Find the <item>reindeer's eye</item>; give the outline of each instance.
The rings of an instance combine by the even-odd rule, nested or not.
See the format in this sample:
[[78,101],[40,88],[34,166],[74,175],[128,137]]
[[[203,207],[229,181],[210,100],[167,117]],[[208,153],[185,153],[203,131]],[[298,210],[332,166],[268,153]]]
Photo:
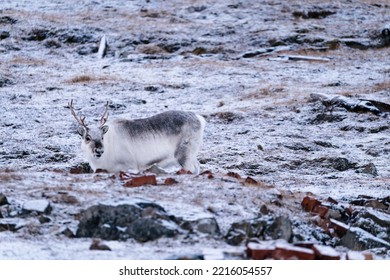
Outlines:
[[85,138],[86,143],[87,142],[90,142],[91,140],[91,138],[88,134]]

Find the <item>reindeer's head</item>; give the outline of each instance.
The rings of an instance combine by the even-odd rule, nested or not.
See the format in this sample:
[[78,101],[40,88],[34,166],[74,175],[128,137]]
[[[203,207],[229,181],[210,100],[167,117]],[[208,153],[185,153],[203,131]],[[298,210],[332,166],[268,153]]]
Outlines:
[[86,125],[85,120],[85,116],[78,117],[74,110],[73,104],[73,100],[71,100],[68,105],[70,109],[72,114],[78,122],[80,126],[77,131],[82,138],[82,147],[83,151],[89,155],[91,155],[96,159],[100,158],[104,154],[103,138],[107,131],[108,131],[109,127],[105,124],[108,118],[108,101],[105,107],[105,110],[98,126],[94,126],[90,127]]

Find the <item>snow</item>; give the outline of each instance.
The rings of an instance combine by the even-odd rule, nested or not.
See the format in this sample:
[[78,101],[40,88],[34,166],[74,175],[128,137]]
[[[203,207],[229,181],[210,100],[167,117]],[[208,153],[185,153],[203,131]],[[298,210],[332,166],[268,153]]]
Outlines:
[[[266,205],[271,211],[304,220],[299,204],[299,198],[309,192],[323,198],[330,197],[342,201],[361,195],[384,197],[390,194],[389,180],[390,174],[387,145],[390,141],[388,130],[370,134],[370,128],[388,125],[388,117],[346,112],[336,108],[332,113],[346,118],[339,122],[312,123],[315,116],[322,112],[322,106],[308,101],[312,93],[372,99],[390,103],[388,48],[359,50],[342,46],[325,52],[313,50],[311,42],[344,38],[368,39],[367,31],[377,31],[388,22],[388,6],[381,7],[381,12],[363,0],[346,3],[327,4],[320,1],[243,1],[238,8],[230,8],[236,1],[197,1],[196,6],[207,6],[203,12],[190,12],[194,1],[116,1],[107,6],[104,2],[7,0],[1,2],[0,15],[18,19],[15,24],[0,25],[1,29],[10,31],[11,37],[0,41],[0,80],[7,76],[13,83],[0,87],[0,192],[5,194],[11,204],[10,209],[2,207],[4,214],[17,215],[22,205],[42,209],[48,200],[53,209],[50,223],[39,225],[35,217],[28,220],[29,225],[16,232],[0,232],[0,259],[158,259],[217,250],[215,255],[233,249],[223,241],[201,236],[188,240],[181,236],[176,239],[163,239],[143,244],[130,240],[105,242],[113,251],[89,251],[90,239],[70,239],[60,234],[64,228],[77,229],[77,213],[99,203],[113,205],[137,201],[158,202],[168,213],[188,219],[216,218],[222,233],[226,233],[232,223],[258,216],[262,205]],[[110,117],[140,118],[171,109],[190,110],[206,116],[208,123],[202,148],[199,156],[204,170],[211,170],[216,178],[211,180],[204,176],[176,176],[179,183],[171,186],[162,185],[163,180],[173,174],[158,176],[158,185],[127,189],[115,174],[68,174],[69,167],[83,162],[79,149],[80,140],[75,131],[77,126],[65,105],[73,98],[79,110],[91,121],[99,116],[106,101],[110,100]],[[59,48],[47,48],[44,41],[31,41],[24,39],[33,28],[46,28],[53,31],[79,29],[96,38],[95,48],[104,35],[110,47],[106,57],[99,60],[96,54],[78,55],[78,43],[61,43]],[[320,159],[344,157],[360,166],[373,162],[378,171],[378,176],[361,173],[354,169],[340,171],[321,165]],[[336,9],[336,14],[324,19],[294,19],[292,12],[317,7]],[[141,53],[141,46],[166,47],[170,43],[182,47],[175,53],[159,52],[156,59],[147,59],[155,54]],[[237,172],[244,178],[250,176],[271,187],[243,186],[240,181],[222,176],[230,171]],[[328,57],[330,61],[310,61],[274,60],[280,56]],[[243,54],[269,49],[271,39],[287,46],[273,46],[273,52],[242,59]],[[212,115],[220,112],[233,112],[237,118],[231,121]],[[78,198],[74,205],[61,200],[62,193]],[[71,80],[84,75],[92,79],[88,82],[75,83]],[[310,42],[296,44],[287,39],[296,36]],[[314,143],[319,140],[329,142],[333,147],[320,147]],[[194,48],[204,48],[207,52],[200,55],[193,54]],[[158,88],[155,92],[144,89],[151,86]],[[280,195],[282,206],[274,205]],[[349,125],[352,130],[341,130]],[[308,149],[290,149],[295,146]],[[356,25],[351,18],[360,20]]]

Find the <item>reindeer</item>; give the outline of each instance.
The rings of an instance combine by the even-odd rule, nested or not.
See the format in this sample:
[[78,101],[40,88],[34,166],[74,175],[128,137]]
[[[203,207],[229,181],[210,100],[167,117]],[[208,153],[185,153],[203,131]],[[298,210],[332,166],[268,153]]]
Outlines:
[[177,111],[169,111],[158,114],[148,118],[130,120],[126,119],[116,119],[108,121],[108,101],[105,107],[105,109],[98,126],[88,126],[85,121],[85,116],[77,116],[74,110],[72,99],[68,105],[72,114],[80,126],[77,131],[82,139],[81,148],[86,159],[94,171],[100,169],[115,173],[115,172],[132,170],[141,172],[155,165],[161,168],[164,168],[176,165],[195,174],[199,173],[200,167],[197,157],[202,141],[204,129],[206,122],[202,116],[191,112]]

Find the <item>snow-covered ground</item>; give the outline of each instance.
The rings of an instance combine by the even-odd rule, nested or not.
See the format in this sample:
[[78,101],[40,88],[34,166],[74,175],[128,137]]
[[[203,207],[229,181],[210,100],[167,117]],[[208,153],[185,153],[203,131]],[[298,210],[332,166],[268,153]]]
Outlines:
[[[347,201],[361,195],[382,198],[390,195],[388,159],[390,139],[387,114],[356,113],[337,107],[330,113],[321,102],[312,102],[311,94],[342,95],[355,100],[361,98],[390,103],[390,75],[388,38],[381,37],[381,31],[389,25],[390,5],[385,1],[254,1],[209,1],[205,0],[159,1],[3,1],[0,5],[0,192],[6,196],[11,205],[1,207],[4,218],[19,219],[24,225],[17,232],[0,231],[0,259],[156,259],[195,254],[214,256],[227,251],[230,258],[241,257],[242,247],[230,246],[221,238],[213,238],[207,235],[181,236],[142,243],[133,240],[121,241],[105,241],[112,251],[90,251],[91,238],[68,238],[62,232],[67,228],[76,231],[80,211],[98,203],[110,204],[137,198],[154,201],[176,216],[214,216],[224,236],[233,222],[257,217],[264,204],[274,213],[286,215],[297,223],[309,219],[298,204],[307,192],[319,197]],[[209,170],[215,175],[211,180],[205,175],[158,175],[159,185],[125,189],[117,174],[69,174],[69,168],[83,162],[79,149],[80,140],[76,132],[76,124],[67,107],[69,99],[74,100],[76,110],[82,112],[90,123],[99,118],[105,103],[109,101],[110,117],[140,118],[171,109],[189,110],[202,114],[207,120],[204,142],[199,157],[203,170]],[[53,209],[48,223],[40,223],[35,215],[19,218],[23,204],[36,198],[49,201]],[[249,176],[264,184],[249,187],[236,179],[224,175],[228,172],[236,172],[244,178]],[[105,35],[108,40],[109,48],[105,57],[99,60],[97,53],[100,38]],[[170,186],[163,185],[164,176],[174,177],[180,183]],[[295,60],[296,55],[320,58],[324,60]],[[282,196],[282,203],[275,203]]]

